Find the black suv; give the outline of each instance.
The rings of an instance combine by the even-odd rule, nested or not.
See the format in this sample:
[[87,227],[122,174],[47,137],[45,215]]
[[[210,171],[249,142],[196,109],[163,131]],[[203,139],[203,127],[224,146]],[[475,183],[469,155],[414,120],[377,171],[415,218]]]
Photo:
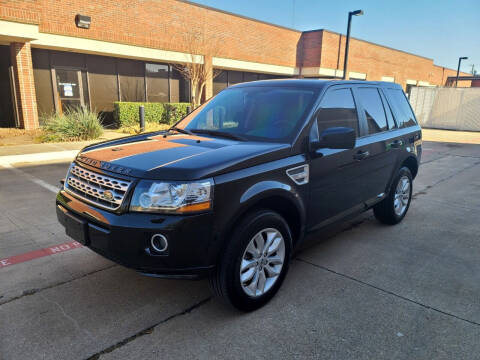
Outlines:
[[65,227],[68,235],[107,258],[148,275],[161,277],[190,278],[209,276],[213,291],[239,309],[252,310],[261,306],[274,296],[285,278],[292,254],[307,233],[350,215],[373,208],[375,216],[383,223],[396,224],[406,215],[411,200],[412,182],[417,173],[421,154],[421,130],[399,84],[377,82],[302,80],[272,80],[238,84],[223,91],[166,131],[139,135],[89,146],[83,149],[69,168],[63,188],[56,197],[58,219]]

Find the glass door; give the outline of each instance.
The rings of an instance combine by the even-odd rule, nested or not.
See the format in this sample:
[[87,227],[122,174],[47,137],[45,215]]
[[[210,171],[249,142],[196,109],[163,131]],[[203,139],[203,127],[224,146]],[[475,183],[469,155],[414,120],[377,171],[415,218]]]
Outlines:
[[69,109],[85,106],[88,102],[88,93],[86,90],[86,75],[79,69],[55,68],[55,74],[57,86],[57,112],[63,112]]

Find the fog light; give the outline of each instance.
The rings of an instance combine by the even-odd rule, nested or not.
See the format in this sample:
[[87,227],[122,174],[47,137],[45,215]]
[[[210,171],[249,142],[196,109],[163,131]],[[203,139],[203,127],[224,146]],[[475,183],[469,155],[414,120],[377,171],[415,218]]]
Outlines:
[[168,243],[167,239],[164,235],[160,234],[154,234],[151,238],[151,248],[157,252],[164,252],[166,251],[168,247]]

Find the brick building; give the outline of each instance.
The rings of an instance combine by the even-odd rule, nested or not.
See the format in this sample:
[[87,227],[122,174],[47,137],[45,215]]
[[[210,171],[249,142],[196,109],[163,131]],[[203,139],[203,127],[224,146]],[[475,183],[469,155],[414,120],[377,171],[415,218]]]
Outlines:
[[[143,101],[170,102],[189,101],[190,86],[172,65],[194,60],[223,71],[206,85],[206,97],[210,97],[227,86],[238,82],[283,77],[337,78],[342,76],[345,36],[326,30],[298,31],[180,0],[84,0],[60,1],[56,0],[0,0],[0,127],[16,126],[28,129],[39,127],[39,114],[59,111],[66,106],[84,104],[107,115],[112,113],[114,101]],[[408,53],[358,39],[351,39],[348,77],[355,79],[393,81],[400,84],[406,89],[410,86],[444,86],[448,78],[455,75],[456,71],[435,65],[432,59]],[[214,53],[206,50],[194,57],[189,56],[189,44],[185,43],[184,31],[191,31],[201,35],[209,43],[219,44]],[[77,26],[76,18],[78,14],[92,17],[88,30]]]

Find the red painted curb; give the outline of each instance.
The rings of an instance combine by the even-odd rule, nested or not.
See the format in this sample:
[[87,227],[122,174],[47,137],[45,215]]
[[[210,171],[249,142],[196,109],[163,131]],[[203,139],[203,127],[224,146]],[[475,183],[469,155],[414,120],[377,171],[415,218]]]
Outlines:
[[75,249],[84,246],[75,240],[71,242],[65,243],[46,248],[25,253],[5,258],[0,260],[0,269],[8,266],[20,263],[29,261],[34,259],[51,255]]

